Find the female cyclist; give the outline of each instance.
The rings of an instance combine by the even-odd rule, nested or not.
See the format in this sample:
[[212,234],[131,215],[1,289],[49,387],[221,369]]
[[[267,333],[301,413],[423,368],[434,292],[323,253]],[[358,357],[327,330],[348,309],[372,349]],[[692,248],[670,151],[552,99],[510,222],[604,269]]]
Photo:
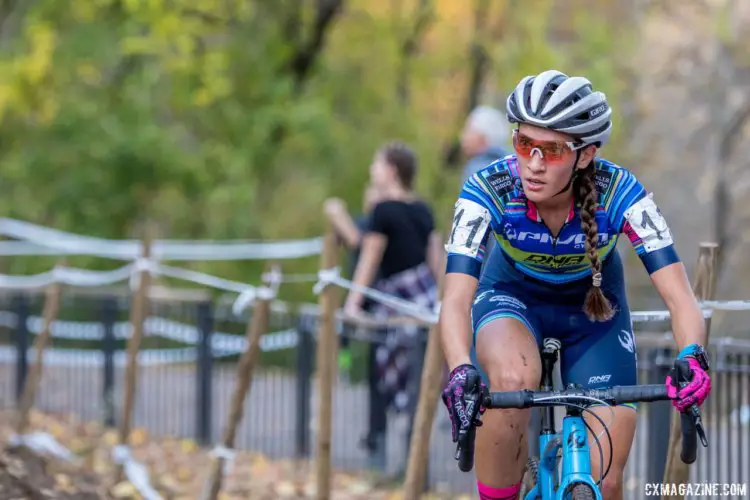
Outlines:
[[[456,203],[453,226],[446,247],[448,258],[440,318],[444,353],[452,373],[442,397],[451,417],[454,443],[459,428],[466,423],[464,394],[474,373],[491,392],[538,388],[541,375],[539,348],[544,337],[554,337],[562,341],[561,368],[562,381],[596,389],[637,383],[635,344],[625,290],[623,267],[616,246],[619,234],[626,234],[671,313],[673,332],[682,358],[688,358],[694,376],[691,383],[677,394],[672,388],[673,405],[679,410],[704,401],[711,389],[703,344],[706,337],[703,317],[673,243],[668,225],[646,189],[628,170],[596,156],[611,134],[611,112],[604,93],[594,91],[589,80],[552,70],[523,78],[506,101],[507,118],[518,127],[512,132],[515,153],[491,164],[467,179]],[[484,415],[476,436],[475,465],[479,494],[482,499],[516,499],[527,456],[526,433],[530,410],[495,410]],[[612,466],[601,487],[605,499],[622,499],[622,477],[635,432],[636,410],[628,405],[615,408],[612,426]],[[498,242],[479,276],[486,243],[493,233]],[[601,475],[598,449],[591,457],[594,477]],[[586,418],[594,433],[602,430],[594,418]],[[594,408],[607,423],[609,410]],[[610,450],[605,448],[604,465],[608,463]]]

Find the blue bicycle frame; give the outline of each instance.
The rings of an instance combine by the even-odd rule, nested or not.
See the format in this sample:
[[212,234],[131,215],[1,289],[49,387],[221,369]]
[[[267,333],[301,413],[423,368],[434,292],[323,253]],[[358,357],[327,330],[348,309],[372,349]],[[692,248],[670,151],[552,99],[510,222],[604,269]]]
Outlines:
[[[542,415],[542,427],[539,439],[540,459],[536,485],[526,495],[525,500],[566,500],[571,497],[567,490],[571,485],[584,483],[590,486],[595,495],[596,500],[602,500],[601,493],[592,475],[587,429],[579,409],[569,408],[563,420],[562,433],[554,432],[554,407],[544,407]],[[560,343],[555,339],[545,339],[542,355],[542,390],[553,390],[552,370],[557,359]],[[558,477],[558,467],[557,458],[559,449],[562,448],[562,469]]]
[[[545,434],[540,436],[540,460],[537,483],[534,487],[526,496],[526,500],[563,500],[567,498],[566,493],[567,488],[573,484],[585,483],[589,485],[594,492],[597,500],[603,499],[591,474],[590,449],[588,444],[587,431],[582,417],[578,415],[569,415],[564,418],[562,434]],[[557,457],[559,448],[562,448],[562,468],[559,484],[555,489],[558,472]]]
[[[473,467],[475,421],[480,401],[488,408],[521,409],[535,407],[542,409],[542,425],[540,435],[540,459],[537,467],[535,458],[529,463],[535,467],[526,472],[536,476],[530,491],[525,493],[525,500],[569,500],[574,494],[579,498],[602,500],[602,496],[597,483],[592,476],[588,428],[582,416],[591,401],[614,405],[632,402],[670,401],[669,391],[665,384],[617,386],[611,388],[586,390],[574,385],[564,390],[553,391],[552,373],[561,345],[557,339],[545,339],[541,354],[542,362],[541,391],[522,390],[518,391],[483,393],[475,388],[465,394],[469,402],[466,406],[470,423],[459,430],[456,458],[462,471],[467,472]],[[683,463],[690,464],[695,462],[698,436],[704,448],[708,446],[698,405],[694,405],[680,415],[682,435],[682,450],[680,456]],[[691,372],[688,360],[676,360],[670,375],[678,387],[684,387],[690,380]],[[567,410],[561,434],[554,429],[554,406],[565,406]],[[562,468],[559,474],[557,454],[561,451]],[[529,487],[529,478],[525,476],[522,486]],[[479,386],[470,380],[470,385]]]

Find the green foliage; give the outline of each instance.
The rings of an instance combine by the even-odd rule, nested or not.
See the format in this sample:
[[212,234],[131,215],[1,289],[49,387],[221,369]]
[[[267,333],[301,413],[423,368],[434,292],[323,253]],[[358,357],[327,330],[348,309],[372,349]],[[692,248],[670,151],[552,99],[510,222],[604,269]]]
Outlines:
[[[5,215],[84,234],[113,238],[137,237],[137,225],[147,218],[157,221],[164,237],[271,239],[317,237],[322,231],[321,203],[327,196],[340,196],[357,212],[373,151],[386,140],[398,138],[413,144],[420,155],[419,191],[434,205],[441,228],[449,216],[457,190],[458,172],[446,172],[441,164],[444,142],[456,133],[469,67],[468,49],[472,3],[465,2],[463,21],[439,11],[410,67],[411,104],[404,105],[397,100],[396,85],[402,43],[415,9],[404,7],[396,20],[383,2],[348,1],[326,31],[320,52],[303,78],[295,69],[295,59],[314,35],[316,15],[313,4],[299,1],[251,2],[244,0],[92,0],[85,2],[37,0],[28,11],[17,36],[0,48],[0,160],[2,167],[0,210]],[[552,66],[588,74],[615,102],[620,91],[614,54],[623,50],[608,27],[589,24],[582,12],[580,39],[561,48],[549,42],[546,35],[555,3],[545,0],[516,11],[502,12],[511,28],[502,41],[488,40],[493,64],[493,85],[507,90],[523,76]],[[190,263],[196,269],[255,284],[264,263]],[[53,260],[13,258],[8,270],[22,274],[47,270]],[[318,267],[317,258],[283,263],[286,272],[310,272]],[[76,258],[72,265],[113,268],[113,263],[92,258]],[[309,286],[291,286],[283,292],[289,298],[309,298]],[[457,9],[437,2],[434,8]]]

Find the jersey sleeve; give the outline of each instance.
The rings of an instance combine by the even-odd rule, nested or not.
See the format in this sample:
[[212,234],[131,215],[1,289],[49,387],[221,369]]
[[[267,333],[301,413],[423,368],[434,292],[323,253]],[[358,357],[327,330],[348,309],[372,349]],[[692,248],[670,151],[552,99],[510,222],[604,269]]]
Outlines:
[[611,220],[615,227],[619,228],[619,232],[627,236],[648,273],[651,274],[664,267],[680,260],[675,247],[671,231],[666,220],[653,199],[653,193],[649,193],[633,174],[623,170],[612,195],[612,210],[610,214]]
[[465,183],[454,206],[453,222],[448,240],[445,246],[447,257],[446,273],[463,273],[479,278],[482,264],[486,252],[487,240],[491,233],[491,225],[492,215],[490,210],[491,202],[476,180],[476,175],[472,175]]

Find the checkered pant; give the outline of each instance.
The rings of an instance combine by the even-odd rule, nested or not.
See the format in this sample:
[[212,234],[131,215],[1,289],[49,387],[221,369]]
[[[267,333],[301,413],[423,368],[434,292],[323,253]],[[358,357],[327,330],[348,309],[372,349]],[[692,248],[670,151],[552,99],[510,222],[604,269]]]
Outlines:
[[[425,327],[406,325],[396,327],[390,327],[380,332],[381,343],[377,346],[375,356],[379,377],[378,388],[383,395],[387,406],[392,407],[399,412],[408,408],[410,403],[409,384],[416,377],[421,377],[420,373],[413,369],[415,349],[425,340],[420,338],[420,333],[424,332]],[[433,310],[437,302],[437,284],[428,265],[424,263],[376,282],[374,288],[382,292],[409,301],[424,309]],[[377,318],[382,319],[403,314],[387,305],[375,302],[371,313]]]

